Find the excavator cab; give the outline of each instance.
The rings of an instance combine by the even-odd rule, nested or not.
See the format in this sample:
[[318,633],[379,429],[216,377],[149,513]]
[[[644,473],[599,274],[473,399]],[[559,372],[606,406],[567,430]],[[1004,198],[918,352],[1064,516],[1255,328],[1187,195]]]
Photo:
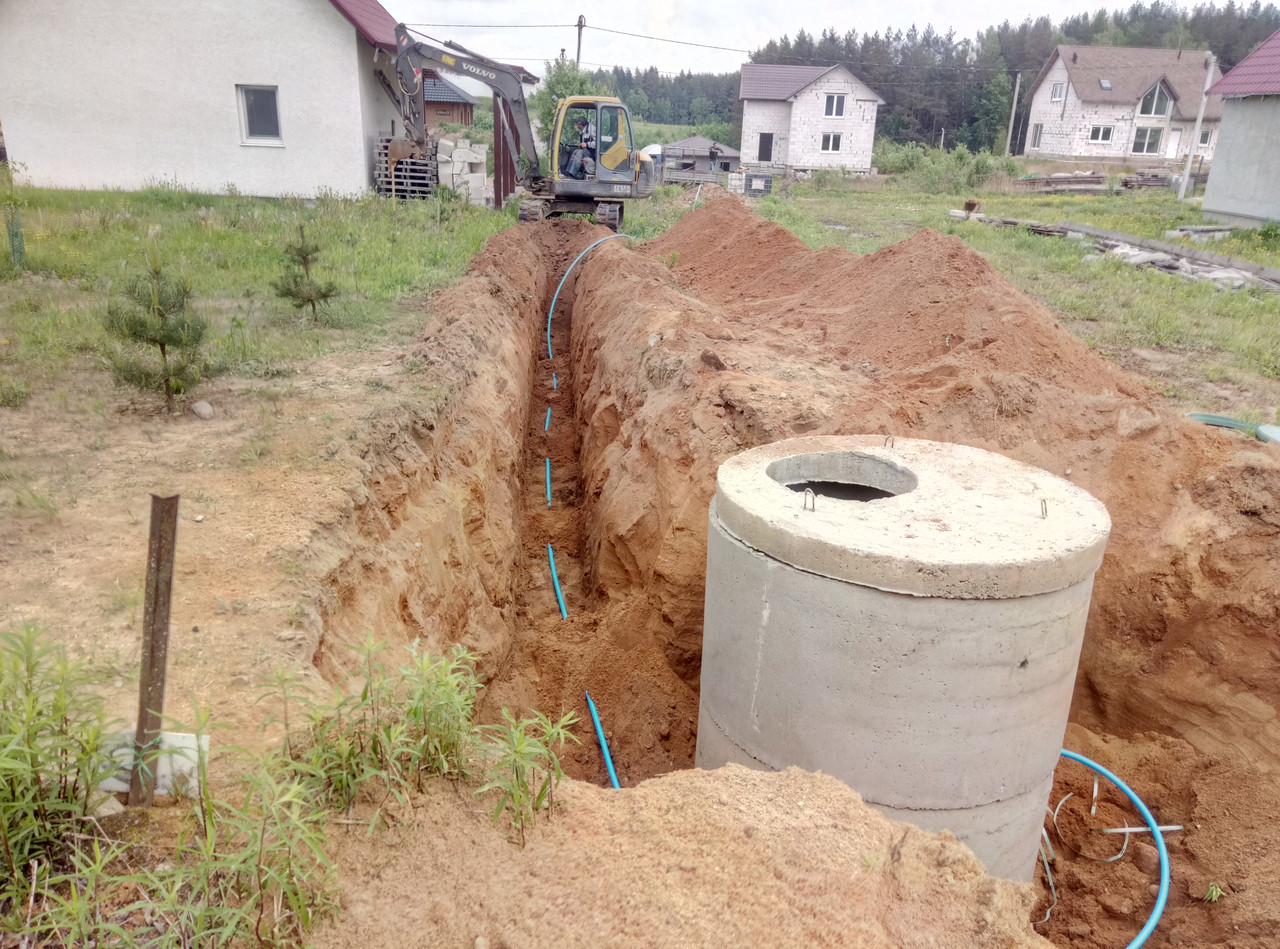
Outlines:
[[[534,199],[521,204],[521,220],[533,220],[570,213],[593,214],[598,222],[617,230],[623,219],[623,199],[650,196],[656,186],[656,171],[651,158],[637,150],[628,110],[621,100],[613,97],[571,96],[559,101],[553,125],[551,164],[552,201]],[[582,147],[583,134],[578,127],[578,118],[585,118],[590,139],[587,147]]]

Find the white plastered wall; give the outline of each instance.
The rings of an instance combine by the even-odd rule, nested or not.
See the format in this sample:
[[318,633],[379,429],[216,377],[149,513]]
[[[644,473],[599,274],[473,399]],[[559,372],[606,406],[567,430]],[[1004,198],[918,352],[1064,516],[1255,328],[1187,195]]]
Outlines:
[[1256,226],[1270,220],[1280,220],[1280,186],[1276,173],[1276,157],[1280,152],[1280,95],[1225,98],[1221,132],[1222,144],[1209,177],[1202,206],[1205,215],[1213,220]]
[[[3,0],[0,4],[0,111],[12,160],[25,166],[24,179],[35,186],[133,189],[164,182],[202,191],[223,191],[230,183],[242,193],[267,196],[366,191],[369,181],[359,73],[364,67],[355,30],[327,0],[218,0],[168,0],[164,4],[142,0]],[[277,86],[283,146],[243,145],[237,84]]]

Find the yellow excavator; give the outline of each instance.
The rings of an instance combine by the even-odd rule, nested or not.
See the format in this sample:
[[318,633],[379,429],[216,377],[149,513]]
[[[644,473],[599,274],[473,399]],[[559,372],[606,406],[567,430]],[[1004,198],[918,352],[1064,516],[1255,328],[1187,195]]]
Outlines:
[[[516,165],[518,181],[528,193],[519,206],[520,221],[535,221],[567,214],[592,214],[596,222],[617,231],[625,219],[623,200],[651,196],[657,184],[657,170],[651,158],[637,149],[628,108],[618,98],[583,95],[565,97],[557,102],[551,137],[550,173],[543,174],[523,87],[537,80],[524,70],[485,58],[451,41],[438,48],[411,38],[404,23],[396,27],[397,48],[396,71],[400,87],[406,141],[395,152],[402,155],[425,154],[428,147],[425,118],[417,93],[424,69],[445,69],[483,82],[506,104],[510,122],[501,122],[494,135],[501,135]],[[578,118],[585,119],[586,135],[579,131]]]

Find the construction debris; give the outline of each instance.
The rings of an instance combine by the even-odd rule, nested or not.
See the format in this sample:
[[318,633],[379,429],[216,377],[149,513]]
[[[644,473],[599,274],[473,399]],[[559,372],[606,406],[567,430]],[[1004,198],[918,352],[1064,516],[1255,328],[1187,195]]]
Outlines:
[[1057,173],[1046,176],[1031,176],[1018,179],[1014,183],[1024,190],[1048,194],[1084,192],[1101,193],[1109,191],[1107,176],[1101,173],[1089,171],[1087,172]]

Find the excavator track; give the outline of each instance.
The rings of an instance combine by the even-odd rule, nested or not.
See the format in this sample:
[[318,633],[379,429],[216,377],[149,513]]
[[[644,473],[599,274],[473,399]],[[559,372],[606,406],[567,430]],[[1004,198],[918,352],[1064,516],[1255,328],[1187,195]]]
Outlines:
[[617,232],[623,223],[623,205],[618,202],[598,202],[595,208],[595,222]]
[[518,220],[523,223],[541,221],[547,217],[548,205],[546,201],[538,200],[525,200],[520,203],[518,210]]

